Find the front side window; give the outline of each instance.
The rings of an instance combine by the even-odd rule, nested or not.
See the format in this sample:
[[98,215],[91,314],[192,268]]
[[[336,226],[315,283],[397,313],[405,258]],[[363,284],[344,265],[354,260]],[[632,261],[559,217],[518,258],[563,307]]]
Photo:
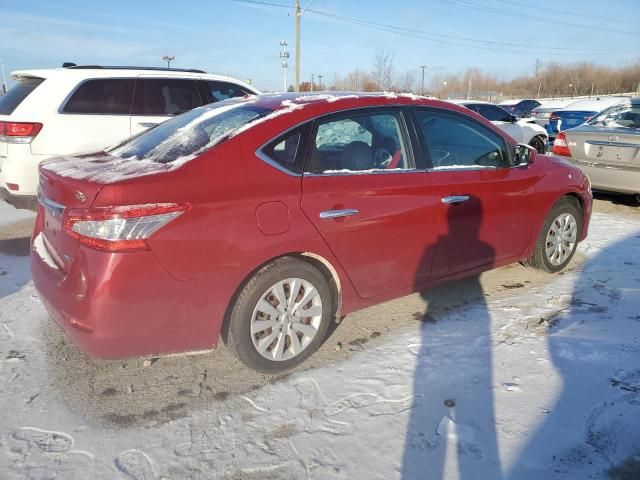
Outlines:
[[393,170],[410,168],[406,147],[402,132],[400,114],[395,113],[386,113],[356,114],[336,120],[323,122],[318,125],[312,146],[312,152],[308,172],[313,173],[347,173],[368,172],[374,170]]
[[169,163],[178,159],[182,159],[198,155],[227,139],[242,127],[270,113],[271,110],[241,103],[236,100],[230,100],[211,106],[197,108],[177,117],[164,122],[157,126],[116,146],[108,151],[111,155],[126,159],[139,160],[149,160],[160,163]]
[[465,169],[509,167],[511,164],[506,144],[502,137],[470,119],[457,115],[437,111],[425,110],[417,110],[416,115],[417,123],[425,145],[425,149],[433,168],[437,170],[443,169]]
[[104,79],[96,79],[86,81],[79,86],[66,103],[63,109],[63,113],[127,115],[130,113],[135,81],[134,79],[115,79],[108,78]]
[[136,82],[135,94],[132,111],[132,115],[155,116],[173,116],[181,114],[200,106],[203,105],[197,85],[196,80],[182,79],[140,78]]
[[640,128],[640,104],[633,105],[631,104],[624,104],[611,107],[595,117],[587,123],[594,125],[602,125],[614,127],[619,127]]

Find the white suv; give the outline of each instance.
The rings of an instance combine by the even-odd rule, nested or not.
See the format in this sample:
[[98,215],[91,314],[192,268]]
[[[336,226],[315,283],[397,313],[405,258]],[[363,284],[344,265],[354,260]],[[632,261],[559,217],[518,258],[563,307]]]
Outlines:
[[53,156],[98,151],[162,122],[166,119],[199,106],[232,97],[261,93],[252,86],[232,78],[209,74],[199,70],[190,70],[126,67],[72,66],[64,68],[16,71],[11,74],[17,82],[0,101],[0,196],[18,208],[31,208],[35,207],[38,181],[37,167],[42,160]]
[[511,114],[499,106],[488,102],[469,100],[451,100],[451,102],[464,106],[474,111],[489,120],[499,128],[516,140],[517,142],[527,144],[533,147],[540,153],[545,153],[547,148],[549,137],[545,128],[537,124],[534,118],[528,118],[518,119],[515,115]]

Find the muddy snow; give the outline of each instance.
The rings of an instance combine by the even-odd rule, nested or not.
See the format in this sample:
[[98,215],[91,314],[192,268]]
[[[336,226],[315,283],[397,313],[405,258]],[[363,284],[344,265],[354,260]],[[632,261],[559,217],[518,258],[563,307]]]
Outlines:
[[561,275],[546,275],[514,265],[444,287],[383,304],[348,316],[332,333],[324,347],[300,370],[276,378],[259,375],[242,367],[224,348],[207,355],[102,362],[81,355],[50,322],[30,281],[25,247],[30,219],[2,203],[0,209],[0,478],[5,479],[331,479],[527,479],[640,478],[640,209],[612,204],[610,199],[597,202],[589,239],[581,245],[571,268]]

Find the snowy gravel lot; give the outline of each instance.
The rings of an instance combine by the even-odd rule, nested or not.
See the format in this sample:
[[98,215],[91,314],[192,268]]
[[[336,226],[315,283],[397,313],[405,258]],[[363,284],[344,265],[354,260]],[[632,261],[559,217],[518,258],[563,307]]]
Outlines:
[[597,200],[590,235],[565,274],[548,275],[514,265],[419,295],[413,295],[350,315],[336,328],[324,347],[296,372],[277,378],[256,374],[241,366],[224,347],[207,355],[124,361],[98,361],[80,354],[50,322],[31,284],[26,254],[33,216],[0,203],[0,479],[352,479],[600,479],[640,479],[640,207],[616,204],[612,198]]

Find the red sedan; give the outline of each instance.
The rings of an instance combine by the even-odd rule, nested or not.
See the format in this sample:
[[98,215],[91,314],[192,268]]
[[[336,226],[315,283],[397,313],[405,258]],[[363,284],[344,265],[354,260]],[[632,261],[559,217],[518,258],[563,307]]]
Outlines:
[[279,372],[300,363],[321,345],[333,320],[358,309],[513,262],[524,262],[553,273],[564,268],[587,233],[592,201],[589,180],[578,169],[555,157],[540,155],[526,145],[518,145],[484,118],[461,106],[409,95],[381,94],[285,95],[237,98],[192,110],[99,154],[54,159],[40,165],[39,212],[32,242],[31,265],[34,283],[50,315],[81,349],[97,357],[118,358],[212,349],[221,336],[248,366],[264,372]]

